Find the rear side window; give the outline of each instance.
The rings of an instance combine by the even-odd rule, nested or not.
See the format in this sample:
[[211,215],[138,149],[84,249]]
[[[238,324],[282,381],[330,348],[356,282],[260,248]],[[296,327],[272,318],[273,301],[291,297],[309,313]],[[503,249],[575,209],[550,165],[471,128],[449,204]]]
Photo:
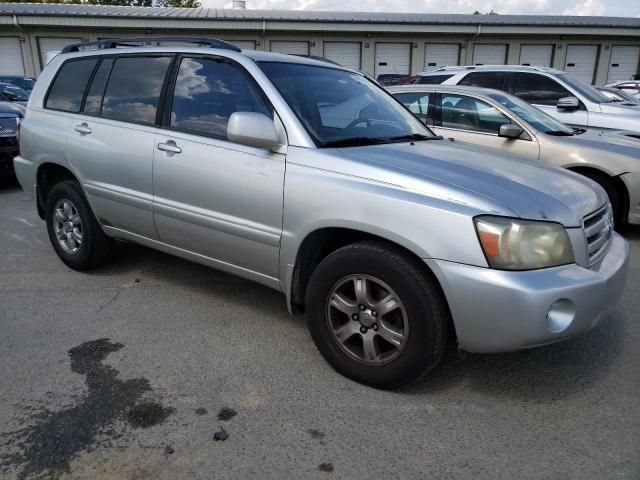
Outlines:
[[514,95],[531,104],[546,105],[551,105],[555,106],[560,98],[566,97],[572,94],[556,81],[543,75],[531,73],[513,73],[511,79],[511,88]]
[[96,65],[99,60],[95,59],[79,60],[69,61],[63,64],[55,78],[47,97],[45,104],[45,108],[58,110],[75,113],[80,111],[82,101],[87,84]]
[[182,58],[174,90],[170,121],[170,126],[179,129],[227,140],[227,126],[230,116],[236,112],[256,112],[272,117],[272,112],[265,102],[251,79],[241,70],[233,64],[215,59],[197,58]]
[[467,75],[458,83],[461,85],[488,88],[499,90],[504,90],[504,86],[505,74],[501,72],[475,72]]
[[426,92],[405,92],[394,94],[394,96],[400,101],[415,115],[422,121],[430,125],[434,124],[429,117],[430,113],[430,94]]
[[95,114],[99,114],[101,109],[103,96],[107,80],[112,66],[115,61],[111,58],[104,58],[95,74],[87,95],[83,111],[86,113]]
[[432,84],[430,85],[440,84],[454,76],[455,75],[449,74],[445,74],[441,75],[420,76],[419,81],[416,83],[423,84]]
[[118,57],[114,64],[106,88],[101,113],[103,117],[121,121],[148,124],[154,124],[162,88],[171,57],[138,57]]

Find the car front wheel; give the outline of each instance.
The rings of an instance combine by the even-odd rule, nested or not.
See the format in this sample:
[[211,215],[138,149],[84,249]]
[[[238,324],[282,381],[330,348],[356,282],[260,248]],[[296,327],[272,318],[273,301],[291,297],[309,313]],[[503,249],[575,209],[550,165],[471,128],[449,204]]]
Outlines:
[[421,268],[403,251],[392,246],[376,242],[361,242],[341,248],[324,259],[314,272],[307,289],[306,303],[307,319],[313,340],[324,357],[337,371],[354,380],[377,388],[390,389],[413,383],[419,380],[438,364],[444,354],[447,337],[448,309],[434,278]]

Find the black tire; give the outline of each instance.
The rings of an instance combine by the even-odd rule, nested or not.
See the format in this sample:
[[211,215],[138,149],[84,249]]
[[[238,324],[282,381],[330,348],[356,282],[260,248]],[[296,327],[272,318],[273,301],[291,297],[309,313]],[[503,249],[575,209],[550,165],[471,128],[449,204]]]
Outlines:
[[606,192],[612,207],[614,214],[615,226],[618,227],[626,224],[625,211],[619,194],[612,182],[606,175],[588,171],[586,172],[579,172],[583,175],[599,184]]
[[[88,203],[78,183],[74,181],[65,181],[55,185],[48,194],[46,202],[46,221],[49,238],[55,251],[63,262],[72,269],[81,271],[96,267],[107,261],[113,247],[113,239],[105,235],[92,212]],[[55,209],[58,202],[65,199],[70,201],[75,207],[80,218],[82,234],[82,242],[75,253],[68,253],[58,240],[55,229]]]
[[[441,361],[445,351],[448,337],[449,313],[446,302],[434,279],[416,265],[414,260],[402,250],[381,242],[366,241],[346,246],[336,251],[323,260],[313,273],[308,286],[306,296],[306,313],[309,330],[318,349],[329,364],[338,372],[358,382],[380,389],[393,389],[419,381]],[[363,275],[380,280],[392,289],[403,305],[409,327],[406,342],[399,354],[387,363],[373,365],[361,362],[349,355],[337,339],[330,324],[328,302],[335,285],[351,275]],[[361,328],[360,323],[356,323],[357,328]]]

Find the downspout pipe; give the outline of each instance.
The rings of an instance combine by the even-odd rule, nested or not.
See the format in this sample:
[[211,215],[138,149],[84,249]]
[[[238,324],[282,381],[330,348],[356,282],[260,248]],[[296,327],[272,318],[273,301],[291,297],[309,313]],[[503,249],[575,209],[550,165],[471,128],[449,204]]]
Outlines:
[[[481,35],[482,31],[482,25],[478,23],[476,32],[467,42],[467,52],[469,51],[470,43],[475,40]],[[473,53],[472,51],[471,63],[473,63]]]

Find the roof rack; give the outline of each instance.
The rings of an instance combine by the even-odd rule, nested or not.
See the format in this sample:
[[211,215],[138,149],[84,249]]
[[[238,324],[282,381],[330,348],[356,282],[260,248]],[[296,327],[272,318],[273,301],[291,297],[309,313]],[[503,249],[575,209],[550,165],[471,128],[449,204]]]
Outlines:
[[156,42],[160,41],[167,42],[176,42],[191,43],[211,48],[231,50],[237,52],[241,52],[240,48],[228,42],[222,40],[211,38],[189,37],[142,37],[140,38],[106,39],[102,40],[85,42],[67,45],[62,49],[61,53],[77,52],[86,47],[97,47],[97,49],[110,49],[120,47],[140,47],[134,43],[137,43]]
[[435,72],[454,71],[477,70],[489,70],[493,69],[508,70],[527,70],[544,71],[553,70],[549,67],[543,67],[527,65],[461,65],[459,66],[447,66],[441,67],[437,69],[427,73]]

